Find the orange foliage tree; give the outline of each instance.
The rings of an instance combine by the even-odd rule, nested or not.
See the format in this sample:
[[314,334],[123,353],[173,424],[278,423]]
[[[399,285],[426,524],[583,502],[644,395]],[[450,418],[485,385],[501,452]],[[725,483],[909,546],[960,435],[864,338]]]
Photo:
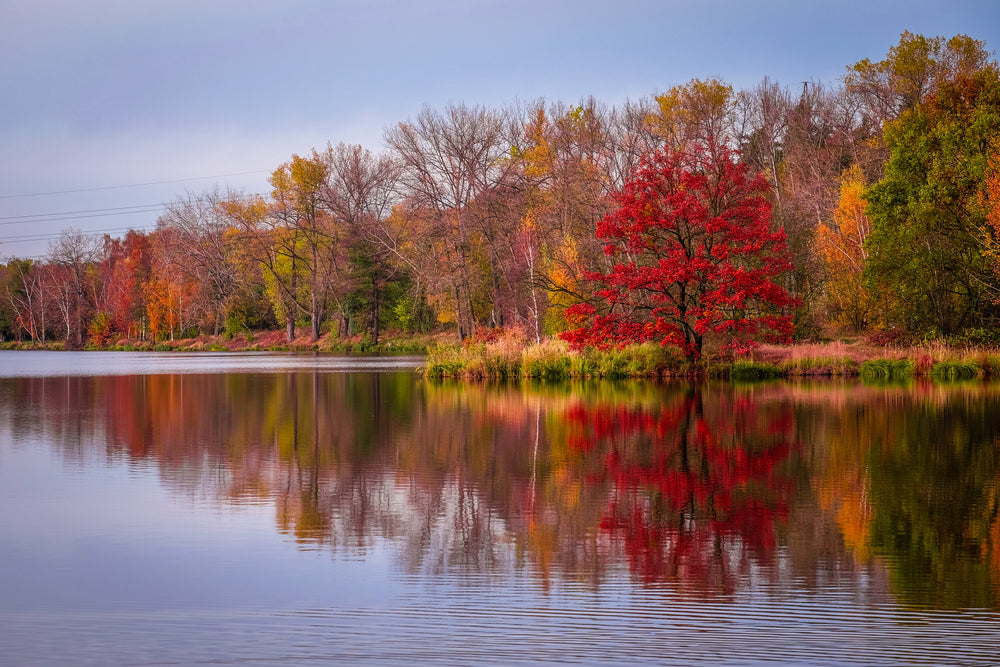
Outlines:
[[860,331],[868,325],[872,306],[872,298],[865,285],[862,276],[867,258],[867,252],[863,244],[871,230],[871,223],[866,213],[865,188],[864,177],[859,165],[853,165],[842,175],[840,197],[833,216],[833,226],[820,222],[816,237],[817,249],[824,261],[827,274],[827,295],[832,318],[835,323]]

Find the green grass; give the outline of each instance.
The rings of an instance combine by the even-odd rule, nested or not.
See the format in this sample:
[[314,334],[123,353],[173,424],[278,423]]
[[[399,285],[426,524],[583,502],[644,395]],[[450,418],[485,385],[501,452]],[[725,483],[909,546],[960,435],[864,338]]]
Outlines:
[[572,369],[572,361],[567,351],[567,346],[560,341],[547,341],[543,343],[531,345],[522,352],[521,372],[523,377],[551,381],[565,380],[570,377]]
[[426,364],[424,368],[424,375],[429,378],[435,379],[463,377],[466,363],[462,356],[462,351],[460,347],[453,345],[437,345],[428,349]]
[[682,368],[679,359],[655,345],[638,345],[619,350],[571,352],[563,341],[551,340],[536,345],[503,339],[492,342],[463,345],[434,346],[428,350],[424,375],[429,378],[456,378],[506,380],[520,379],[564,380],[571,378],[601,378],[606,379],[643,378],[655,378],[677,373]]
[[750,382],[768,380],[781,377],[786,373],[779,366],[758,362],[742,360],[738,360],[731,365],[729,372],[730,380],[736,382]]
[[976,363],[956,361],[943,361],[933,365],[930,370],[929,374],[932,378],[950,381],[972,379],[976,378],[983,374],[983,369]]
[[865,361],[860,367],[859,374],[862,379],[879,382],[891,381],[911,378],[915,374],[916,364],[912,359],[889,359],[883,358]]

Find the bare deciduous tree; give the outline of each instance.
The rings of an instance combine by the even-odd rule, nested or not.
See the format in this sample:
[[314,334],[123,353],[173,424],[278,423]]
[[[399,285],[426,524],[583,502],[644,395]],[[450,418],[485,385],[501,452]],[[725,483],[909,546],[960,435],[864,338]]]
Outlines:
[[413,122],[399,124],[387,130],[385,140],[398,156],[402,164],[401,183],[412,204],[429,209],[434,215],[434,232],[443,244],[446,263],[452,269],[447,278],[451,288],[459,336],[463,338],[475,330],[479,314],[474,303],[474,257],[478,242],[470,208],[474,202],[502,181],[508,167],[504,158],[510,155],[510,145],[505,141],[503,113],[483,108],[463,105],[450,105],[441,113],[425,107]]
[[51,263],[63,269],[59,293],[62,295],[61,304],[67,323],[67,347],[78,349],[83,347],[85,317],[94,304],[96,297],[94,286],[94,266],[100,257],[100,243],[98,239],[75,229],[67,229],[52,246],[49,254]]

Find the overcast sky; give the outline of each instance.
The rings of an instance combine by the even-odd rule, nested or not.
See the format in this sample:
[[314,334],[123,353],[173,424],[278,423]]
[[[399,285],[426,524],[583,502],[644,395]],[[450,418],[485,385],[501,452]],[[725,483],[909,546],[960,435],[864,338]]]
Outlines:
[[47,0],[0,0],[0,258],[45,256],[53,237],[67,227],[119,236],[128,228],[152,229],[162,203],[217,185],[264,193],[268,173],[295,154],[342,141],[381,151],[383,128],[415,116],[425,104],[440,109],[452,101],[496,107],[540,99],[573,103],[591,95],[609,105],[646,97],[696,78],[718,77],[737,88],[750,88],[766,76],[794,90],[807,80],[836,84],[848,66],[864,58],[882,60],[904,30],[929,36],[964,34],[983,41],[994,53],[1000,46],[1000,0],[603,0]]

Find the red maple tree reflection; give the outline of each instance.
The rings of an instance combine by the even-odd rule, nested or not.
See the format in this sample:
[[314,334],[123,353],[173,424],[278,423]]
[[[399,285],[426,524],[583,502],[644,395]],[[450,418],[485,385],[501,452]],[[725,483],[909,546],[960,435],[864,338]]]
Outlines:
[[601,521],[601,530],[623,545],[633,571],[647,584],[669,580],[718,592],[732,592],[739,576],[753,561],[772,560],[776,547],[776,525],[785,523],[794,486],[786,465],[794,448],[791,411],[787,405],[757,405],[749,396],[723,392],[709,402],[712,412],[707,415],[700,387],[691,387],[659,407],[576,403],[565,415],[570,426],[569,444],[588,470],[588,483],[608,488],[607,506]]

